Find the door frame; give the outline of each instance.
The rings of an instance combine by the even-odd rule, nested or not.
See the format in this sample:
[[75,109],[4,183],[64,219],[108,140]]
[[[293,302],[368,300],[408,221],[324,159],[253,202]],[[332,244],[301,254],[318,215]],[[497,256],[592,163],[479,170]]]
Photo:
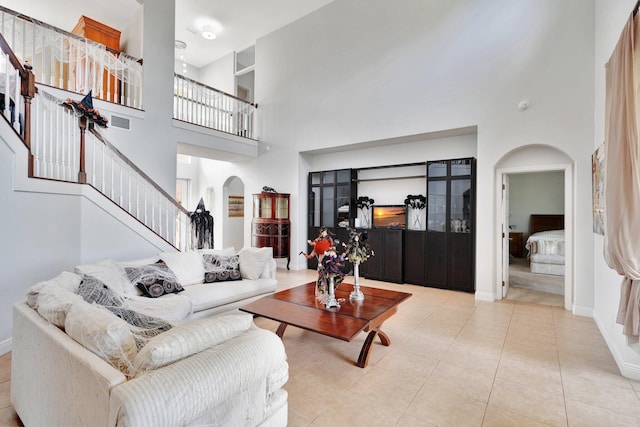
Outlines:
[[510,209],[509,192],[509,174],[502,174],[501,177],[502,182],[501,189],[500,219],[502,249],[501,254],[502,262],[501,275],[501,297],[504,298],[507,296],[509,288],[509,271],[510,251],[509,216]]
[[565,265],[564,288],[564,309],[573,311],[574,299],[574,270],[575,266],[574,257],[574,239],[573,235],[574,225],[574,214],[573,210],[574,190],[573,166],[570,162],[557,164],[496,168],[495,187],[495,203],[494,228],[496,232],[495,246],[496,276],[494,295],[495,299],[502,299],[502,271],[503,267],[502,246],[502,195],[503,175],[556,171],[564,171],[564,205],[565,227]]

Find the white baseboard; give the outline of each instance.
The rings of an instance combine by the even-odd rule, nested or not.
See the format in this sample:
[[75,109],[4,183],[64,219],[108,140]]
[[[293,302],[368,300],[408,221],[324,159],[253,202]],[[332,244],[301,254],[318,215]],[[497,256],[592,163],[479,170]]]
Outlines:
[[594,316],[594,312],[593,308],[589,307],[583,307],[574,305],[573,308],[573,314],[575,315],[588,317],[592,317]]
[[604,325],[595,312],[594,313],[593,317],[599,330],[612,354],[622,376],[636,381],[640,381],[640,365],[625,362],[617,347],[613,341]]
[[489,302],[494,302],[495,300],[495,295],[492,293],[476,291],[475,294],[475,299],[477,300]]
[[12,347],[12,338],[9,338],[1,342],[0,343],[0,355],[3,355],[11,351]]

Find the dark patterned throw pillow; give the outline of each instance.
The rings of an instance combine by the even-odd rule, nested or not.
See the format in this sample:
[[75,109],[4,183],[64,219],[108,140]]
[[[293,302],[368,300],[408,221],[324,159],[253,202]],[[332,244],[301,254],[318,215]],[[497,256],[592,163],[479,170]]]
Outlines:
[[242,279],[239,266],[239,255],[228,256],[209,254],[203,254],[203,259],[205,270],[204,282],[209,283],[227,281],[241,280]]
[[125,270],[130,281],[135,284],[140,291],[145,295],[152,298],[156,298],[169,293],[178,293],[184,290],[173,272],[162,260],[156,263],[139,267],[126,267]]
[[119,307],[123,305],[123,299],[109,288],[100,280],[95,277],[87,275],[84,275],[79,286],[78,294],[83,297],[84,300],[89,303],[95,303],[107,307]]

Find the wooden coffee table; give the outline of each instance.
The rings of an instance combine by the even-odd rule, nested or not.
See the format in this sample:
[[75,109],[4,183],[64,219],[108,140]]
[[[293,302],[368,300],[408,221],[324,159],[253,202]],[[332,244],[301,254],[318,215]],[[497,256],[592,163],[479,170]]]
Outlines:
[[262,298],[244,306],[240,310],[281,322],[276,333],[281,339],[288,325],[294,326],[324,335],[350,342],[362,331],[368,333],[357,361],[356,365],[362,368],[367,366],[370,352],[375,337],[379,336],[382,344],[388,347],[391,343],[389,337],[380,329],[383,323],[395,313],[399,304],[413,294],[383,289],[359,286],[366,298],[362,301],[353,301],[349,299],[349,295],[353,288],[352,284],[342,283],[336,291],[336,299],[344,298],[340,308],[325,308],[324,304],[315,299],[315,281],[306,284],[282,291]]

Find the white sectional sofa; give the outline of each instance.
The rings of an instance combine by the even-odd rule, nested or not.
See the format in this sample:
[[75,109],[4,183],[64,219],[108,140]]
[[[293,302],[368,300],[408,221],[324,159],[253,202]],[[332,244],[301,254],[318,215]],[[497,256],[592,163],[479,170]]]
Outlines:
[[[75,272],[64,272],[55,278],[35,285],[29,290],[26,300],[14,305],[12,360],[11,402],[25,425],[90,426],[285,426],[287,422],[287,394],[283,387],[288,378],[288,367],[282,342],[274,333],[257,328],[251,316],[232,309],[276,289],[275,262],[270,254],[257,249],[245,249],[239,253],[243,279],[210,283],[196,283],[196,276],[206,273],[194,261],[203,258],[204,252],[165,254],[146,259],[124,262],[108,260],[76,267]],[[130,274],[145,265],[154,265],[160,260],[173,273],[185,290],[155,298],[138,295]],[[129,313],[135,313],[137,321],[133,326]]]
[[[200,318],[235,309],[265,295],[275,292],[277,288],[276,272],[277,266],[271,247],[264,248],[243,248],[237,252],[232,248],[217,250],[203,250],[188,252],[164,252],[151,257],[136,260],[118,261],[108,259],[89,264],[76,266],[73,273],[96,277],[115,292],[124,296],[132,307],[141,312],[179,321]],[[160,261],[164,262],[185,290],[175,294],[168,294],[156,299],[144,296],[127,275],[127,270],[156,264]],[[224,280],[211,283],[204,283],[205,276],[208,272],[202,261],[204,256],[230,257],[238,256],[240,280]]]

